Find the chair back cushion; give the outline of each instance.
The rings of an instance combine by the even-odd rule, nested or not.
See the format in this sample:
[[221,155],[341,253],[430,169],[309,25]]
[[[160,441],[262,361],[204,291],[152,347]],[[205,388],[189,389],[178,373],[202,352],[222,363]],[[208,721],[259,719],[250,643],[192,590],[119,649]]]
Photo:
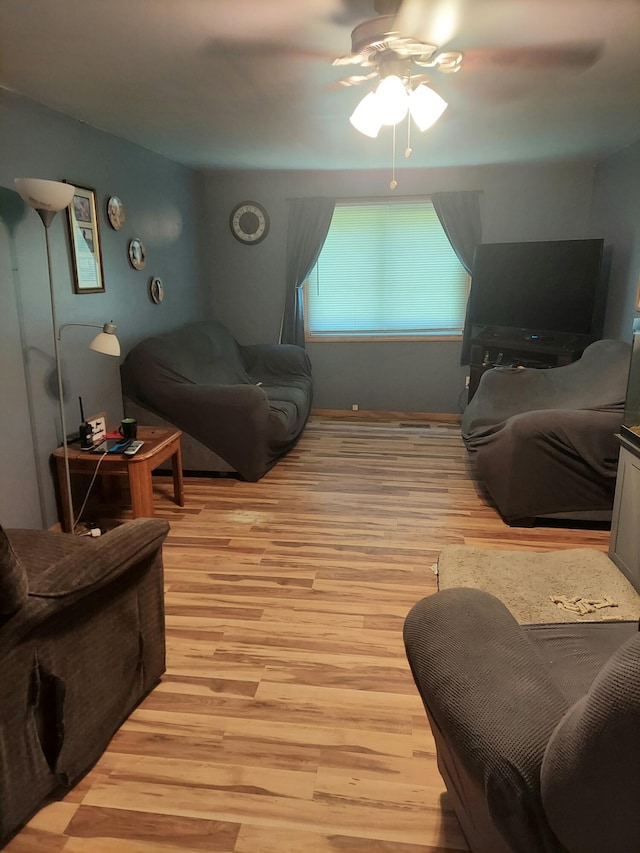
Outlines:
[[640,634],[636,634],[616,651],[595,678],[587,694],[575,703],[563,716],[552,735],[546,748],[541,774],[543,804],[549,822],[555,834],[567,850],[583,853],[627,853],[640,850]]
[[27,601],[28,589],[27,577],[24,567],[16,555],[4,529],[0,525],[0,616],[7,616],[16,612]]

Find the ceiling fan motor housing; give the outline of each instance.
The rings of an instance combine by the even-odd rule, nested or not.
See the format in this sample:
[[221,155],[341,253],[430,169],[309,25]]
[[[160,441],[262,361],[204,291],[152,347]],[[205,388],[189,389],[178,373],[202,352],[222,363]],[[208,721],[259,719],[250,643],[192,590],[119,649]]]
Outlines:
[[393,15],[388,15],[365,21],[356,26],[351,35],[353,54],[360,54],[363,58],[363,65],[377,65],[386,52],[393,52],[400,58],[424,62],[428,61],[437,50],[437,46],[403,37],[394,27],[395,19]]

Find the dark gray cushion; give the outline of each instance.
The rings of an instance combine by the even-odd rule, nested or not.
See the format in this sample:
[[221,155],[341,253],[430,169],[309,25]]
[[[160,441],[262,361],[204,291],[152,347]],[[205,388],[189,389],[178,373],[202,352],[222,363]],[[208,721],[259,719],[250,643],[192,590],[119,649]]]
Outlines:
[[28,589],[27,576],[24,568],[14,551],[10,541],[2,527],[0,525],[0,616],[6,616],[14,613],[27,601]]

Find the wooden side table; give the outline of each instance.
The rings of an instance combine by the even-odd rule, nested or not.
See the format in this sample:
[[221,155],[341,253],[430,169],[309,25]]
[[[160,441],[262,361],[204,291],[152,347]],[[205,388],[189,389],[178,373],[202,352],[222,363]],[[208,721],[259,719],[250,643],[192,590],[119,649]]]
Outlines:
[[[165,428],[138,426],[137,438],[145,443],[135,456],[127,457],[122,454],[109,454],[105,456],[81,450],[70,445],[68,452],[70,473],[94,474],[99,463],[98,476],[128,475],[133,517],[154,517],[152,482],[152,472],[171,457],[175,501],[178,506],[184,506],[184,490],[180,444],[181,430]],[[57,479],[62,511],[62,529],[66,532],[72,532],[72,520],[69,516],[69,499],[65,471],[63,448],[57,448],[53,454],[56,465]]]

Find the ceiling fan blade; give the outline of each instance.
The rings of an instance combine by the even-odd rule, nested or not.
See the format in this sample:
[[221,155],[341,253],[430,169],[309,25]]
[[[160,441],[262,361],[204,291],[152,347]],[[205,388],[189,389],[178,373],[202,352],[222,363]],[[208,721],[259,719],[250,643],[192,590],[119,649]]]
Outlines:
[[403,0],[396,16],[395,25],[399,32],[409,37],[434,45],[443,46],[453,39],[458,33],[467,4],[467,0],[431,0],[427,3],[422,0]]
[[341,66],[362,64],[364,60],[363,54],[358,53],[354,53],[356,54],[351,54],[334,59],[332,63],[335,66]]
[[354,75],[343,79],[338,81],[339,85],[346,87],[356,85],[360,85],[374,78],[377,78],[378,76],[377,72],[373,72],[366,75]]
[[603,42],[588,42],[590,43],[556,45],[532,46],[520,48],[473,48],[463,51],[462,67],[464,71],[490,69],[498,66],[512,70],[526,70],[563,68],[584,70],[595,64],[603,53]]

